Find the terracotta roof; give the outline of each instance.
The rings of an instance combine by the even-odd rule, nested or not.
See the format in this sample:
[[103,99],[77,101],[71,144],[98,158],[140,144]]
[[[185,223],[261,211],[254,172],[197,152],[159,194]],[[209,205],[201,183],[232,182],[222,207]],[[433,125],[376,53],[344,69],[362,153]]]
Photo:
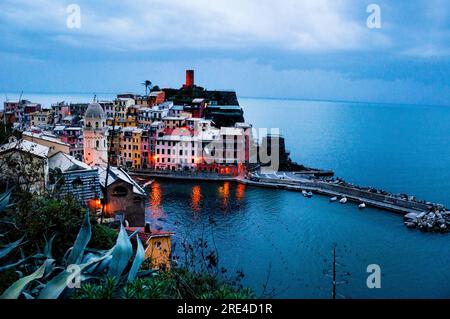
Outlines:
[[133,234],[136,230],[139,230],[138,236],[144,244],[147,244],[148,242],[151,238],[160,237],[165,237],[170,236],[174,234],[173,232],[164,231],[156,230],[152,229],[150,234],[145,232],[145,227],[127,227],[126,230],[128,234],[129,235]]

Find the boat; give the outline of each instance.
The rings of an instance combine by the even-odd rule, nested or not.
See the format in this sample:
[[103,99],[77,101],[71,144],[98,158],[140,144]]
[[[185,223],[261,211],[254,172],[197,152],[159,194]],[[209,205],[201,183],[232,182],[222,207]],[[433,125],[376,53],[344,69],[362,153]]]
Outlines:
[[366,208],[366,204],[365,203],[361,203],[358,207],[360,208],[358,209],[362,209]]
[[330,200],[330,202],[334,202],[338,200],[338,197],[335,196],[335,197],[330,198],[329,202]]
[[313,194],[310,190],[309,192],[305,190],[302,190],[302,193],[304,197],[308,197],[309,198],[313,196]]
[[340,198],[342,199],[339,201],[341,204],[345,204],[347,202],[347,198],[346,197],[342,197],[344,198]]

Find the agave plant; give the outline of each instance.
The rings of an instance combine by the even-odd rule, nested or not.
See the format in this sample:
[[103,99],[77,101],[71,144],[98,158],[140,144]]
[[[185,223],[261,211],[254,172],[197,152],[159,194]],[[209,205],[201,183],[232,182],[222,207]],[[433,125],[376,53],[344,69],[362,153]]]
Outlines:
[[7,208],[9,207],[9,203],[11,195],[12,189],[10,189],[4,193],[0,194],[0,212],[3,212]]
[[[107,251],[89,250],[88,245],[91,238],[91,228],[89,210],[87,212],[74,244],[66,253],[62,260],[57,261],[52,258],[51,247],[54,236],[47,243],[43,252],[0,267],[0,272],[19,266],[32,260],[32,262],[26,265],[34,267],[35,271],[13,283],[0,297],[0,299],[16,299],[22,296],[29,299],[58,299],[66,293],[75,279],[81,281],[106,275],[117,283],[133,281],[137,276],[145,256],[143,246],[138,236],[136,236],[137,248],[131,267],[128,267],[133,255],[133,249],[130,239],[138,233],[136,232],[129,236],[122,225],[115,245]],[[2,258],[22,244],[23,238],[4,247],[0,251],[0,258]]]

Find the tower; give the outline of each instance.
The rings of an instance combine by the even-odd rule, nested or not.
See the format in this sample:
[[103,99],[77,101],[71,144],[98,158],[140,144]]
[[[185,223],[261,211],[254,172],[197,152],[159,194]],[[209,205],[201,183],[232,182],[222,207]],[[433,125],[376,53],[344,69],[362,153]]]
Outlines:
[[92,166],[97,165],[107,165],[108,152],[107,145],[107,136],[108,134],[106,124],[106,114],[100,105],[94,101],[93,103],[89,105],[86,111],[84,119],[83,137],[84,137],[83,147],[84,151],[84,162],[87,164]]
[[194,85],[194,70],[186,70],[186,82],[183,86],[183,88],[187,89],[188,88],[192,88]]

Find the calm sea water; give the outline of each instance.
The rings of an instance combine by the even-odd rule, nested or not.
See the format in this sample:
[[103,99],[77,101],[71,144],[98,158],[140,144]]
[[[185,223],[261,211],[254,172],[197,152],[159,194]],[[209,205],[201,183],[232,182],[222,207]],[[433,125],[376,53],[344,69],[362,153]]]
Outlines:
[[[338,293],[347,298],[450,298],[450,235],[426,234],[405,228],[401,216],[374,209],[358,210],[355,205],[330,204],[327,198],[317,196],[307,199],[295,192],[247,187],[230,183],[199,183],[158,181],[151,187],[148,209],[148,218],[153,224],[176,231],[176,241],[191,240],[204,236],[215,242],[219,252],[220,263],[231,271],[242,270],[245,274],[244,283],[253,287],[260,293],[265,282],[277,292],[277,297],[298,298],[330,298],[331,281],[327,274],[331,268],[333,243],[337,243],[338,275],[346,283],[338,286]],[[300,101],[249,99],[240,99],[247,120],[257,127],[279,128],[286,139],[287,147],[296,161],[315,167],[333,169],[338,176],[359,184],[380,187],[393,192],[405,192],[450,206],[450,108],[443,107]],[[368,289],[366,284],[368,264],[379,264],[382,272],[381,289]]]
[[[230,271],[242,270],[245,274],[243,283],[252,287],[260,294],[266,280],[270,289],[274,289],[277,297],[300,298],[329,298],[331,291],[331,280],[326,274],[331,269],[332,247],[337,243],[338,275],[347,282],[338,286],[338,293],[347,298],[450,298],[450,235],[426,234],[404,228],[402,217],[374,209],[359,210],[353,205],[330,204],[327,198],[318,196],[308,199],[295,192],[247,187],[230,183],[173,182],[160,180],[151,185],[146,217],[155,227],[159,226],[176,232],[175,242],[205,237],[217,246],[220,264]],[[450,108],[445,107],[281,100],[249,99],[240,98],[240,102],[244,109],[246,120],[256,127],[280,128],[294,160],[310,166],[334,170],[338,176],[355,183],[383,188],[393,192],[405,192],[450,206]],[[34,95],[26,98],[49,105],[63,98],[68,101],[90,101],[91,95],[59,95]],[[367,274],[366,269],[369,264],[379,264],[382,272],[381,289],[368,289],[366,285]],[[102,95],[106,99],[112,95]]]

